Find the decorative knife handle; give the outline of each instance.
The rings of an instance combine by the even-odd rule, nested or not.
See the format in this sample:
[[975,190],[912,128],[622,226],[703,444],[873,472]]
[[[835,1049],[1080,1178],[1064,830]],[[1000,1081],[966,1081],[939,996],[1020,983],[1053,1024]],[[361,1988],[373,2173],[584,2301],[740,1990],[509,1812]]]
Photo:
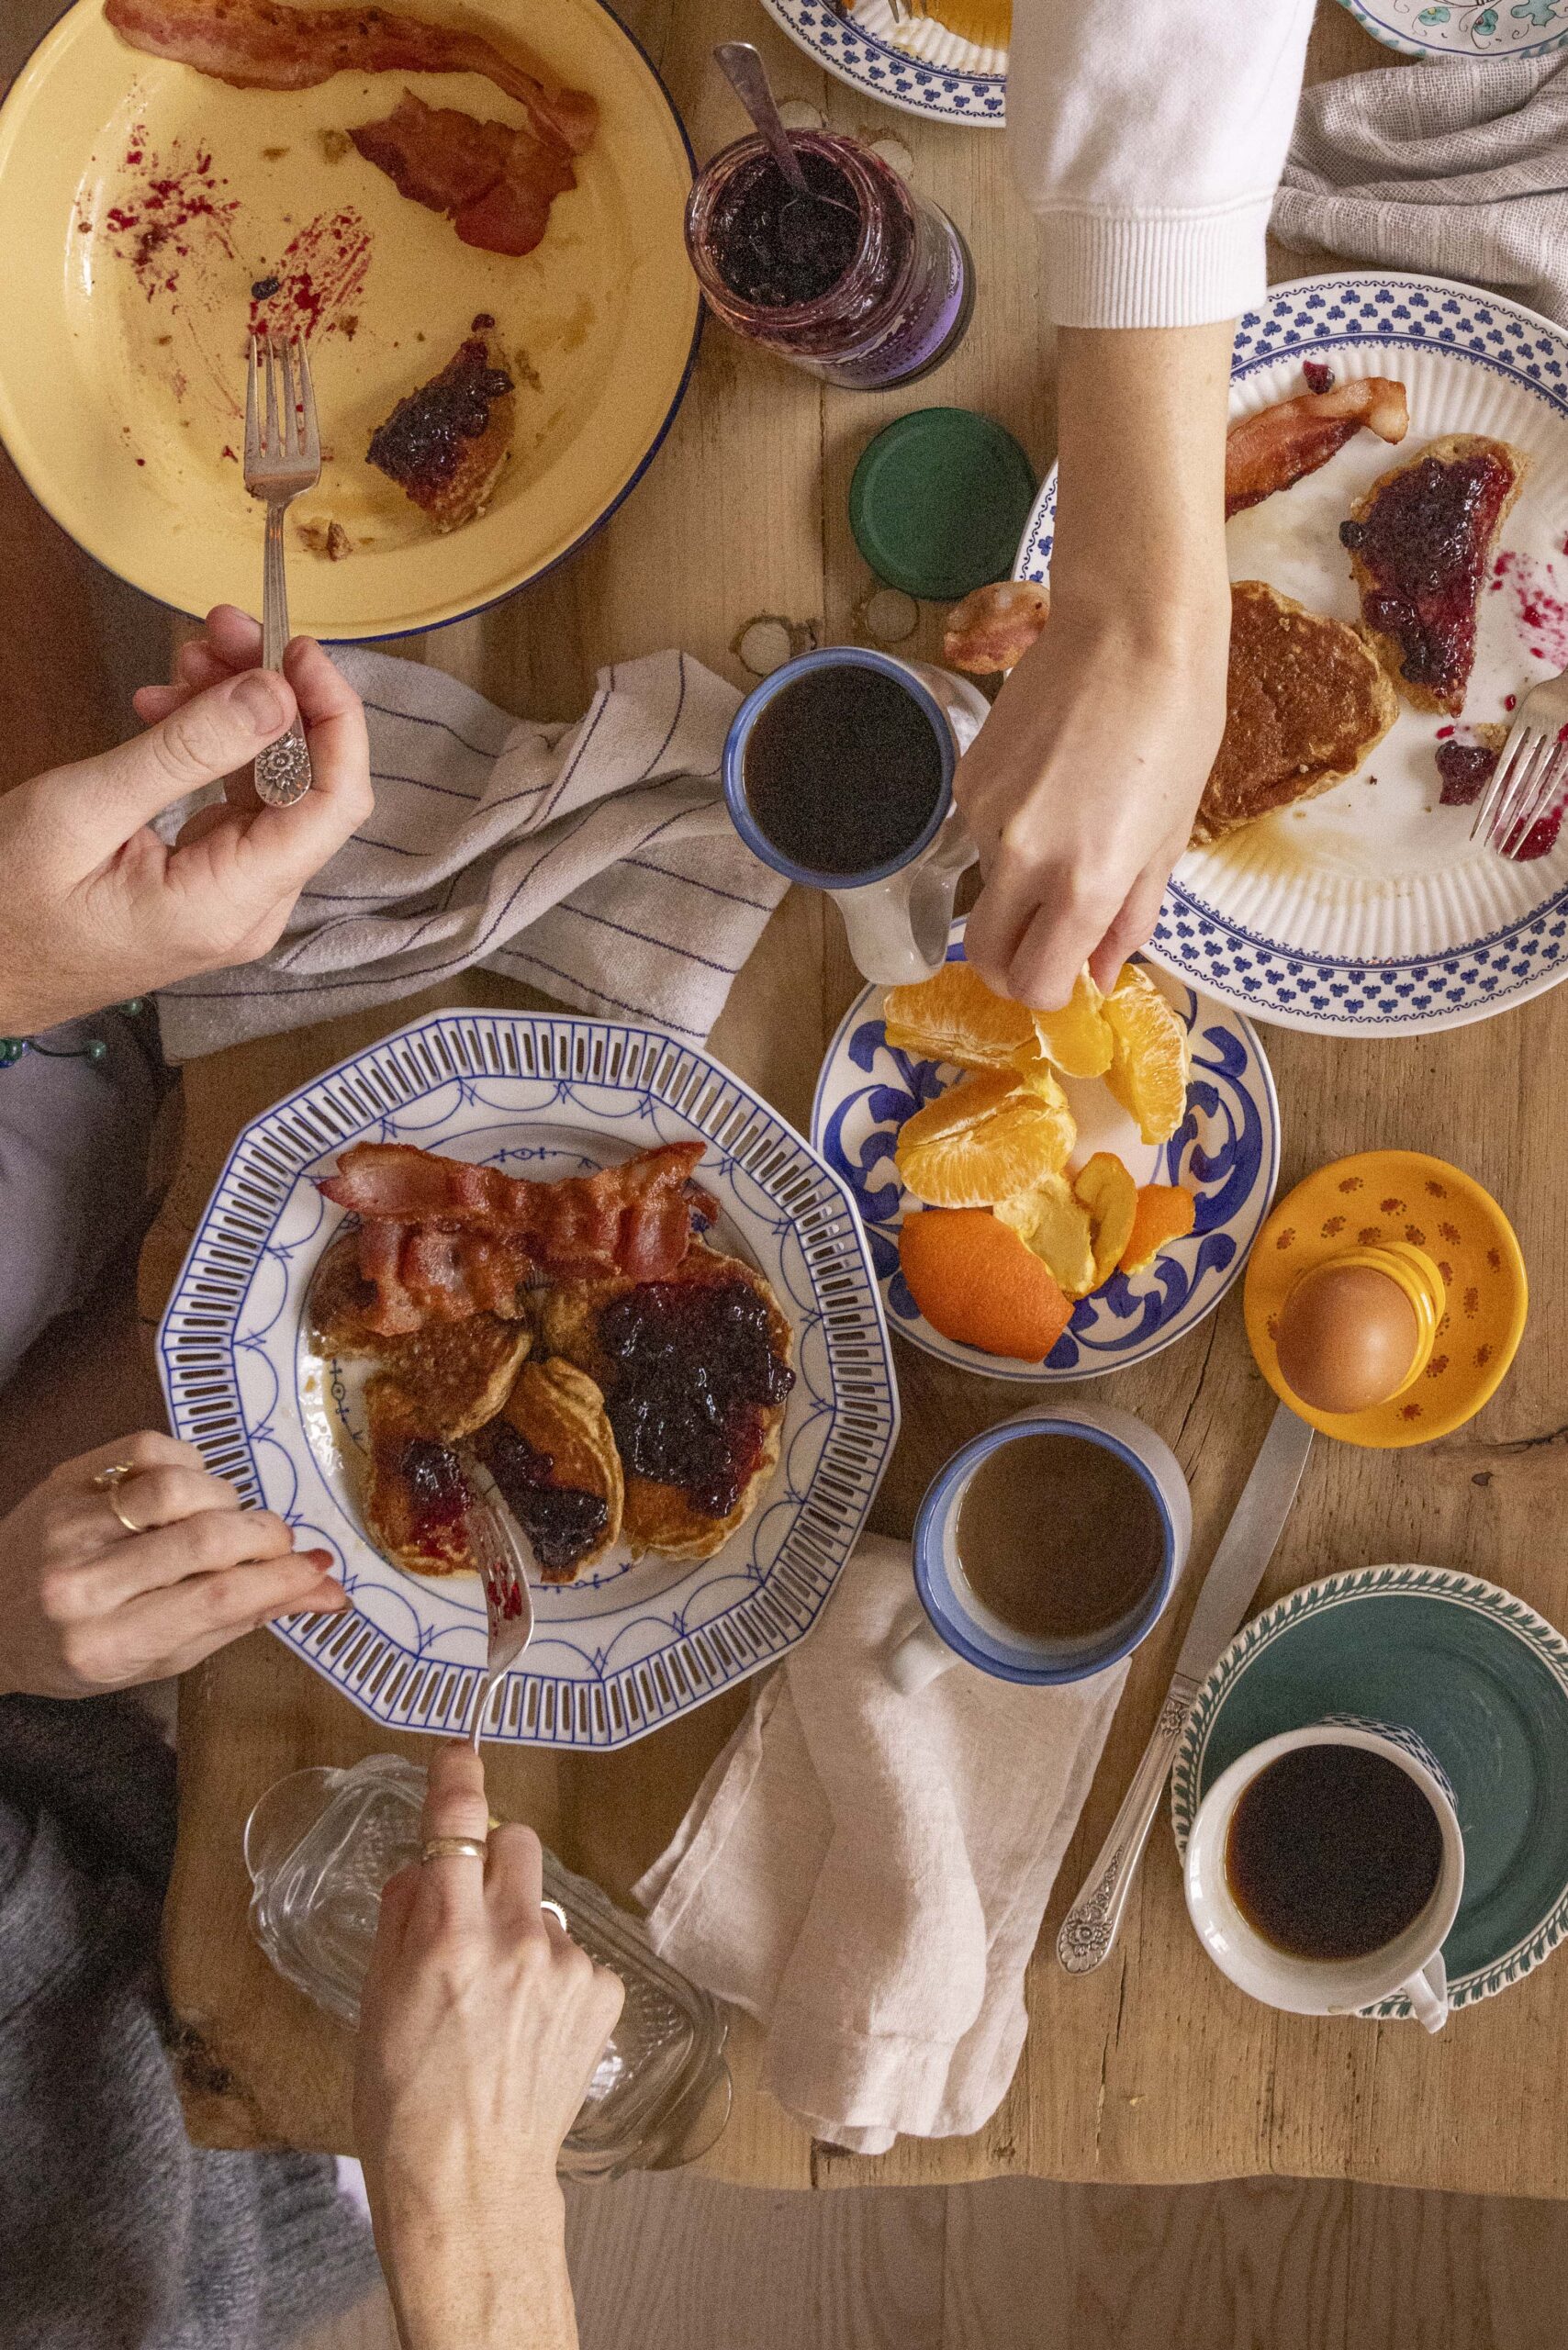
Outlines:
[[1065,1917],[1057,1939],[1057,1957],[1066,1972],[1082,1975],[1098,1968],[1108,1956],[1120,1928],[1131,1886],[1157,1810],[1192,1704],[1198,1694],[1198,1682],[1179,1673],[1173,1678],[1149,1740],[1105,1841],[1089,1873],[1085,1888]]

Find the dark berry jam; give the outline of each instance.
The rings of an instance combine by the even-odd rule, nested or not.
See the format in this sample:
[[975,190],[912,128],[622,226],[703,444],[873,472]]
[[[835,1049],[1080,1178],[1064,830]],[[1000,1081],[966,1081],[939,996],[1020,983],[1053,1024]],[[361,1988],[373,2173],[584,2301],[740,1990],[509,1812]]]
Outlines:
[[1369,575],[1361,590],[1365,621],[1399,643],[1403,677],[1456,707],[1473,662],[1477,608],[1483,573],[1499,514],[1513,485],[1513,470],[1485,451],[1448,461],[1428,457],[1392,476],[1376,494],[1365,519],[1342,522],[1339,536]]
[[714,258],[721,276],[739,299],[760,308],[782,308],[818,300],[838,284],[854,260],[861,241],[861,218],[853,187],[845,173],[826,157],[804,149],[798,156],[809,189],[817,201],[801,197],[770,155],[762,155],[738,172],[726,193],[712,227]]
[[404,1448],[399,1466],[423,1535],[457,1528],[465,1520],[469,1496],[460,1465],[451,1449],[439,1442],[420,1438],[410,1440]]
[[1568,810],[1568,802],[1561,802],[1532,826],[1518,847],[1512,852],[1514,861],[1530,861],[1546,856],[1556,846],[1564,814]]
[[745,1281],[643,1283],[606,1306],[598,1322],[599,1342],[612,1369],[606,1407],[626,1472],[681,1488],[698,1514],[722,1518],[734,1508],[762,1454],[762,1411],[782,1402],[795,1382],[793,1373],[773,1350],[767,1311],[762,1299]]
[[1325,394],[1333,387],[1334,378],[1333,371],[1326,363],[1305,359],[1303,363],[1303,374],[1309,391],[1315,395]]
[[369,461],[397,483],[429,488],[444,484],[455,473],[466,441],[480,437],[487,427],[491,404],[513,389],[512,378],[502,369],[490,366],[485,341],[476,335],[465,341],[451,363],[435,378],[398,402],[388,418],[372,434],[367,452]]
[[547,1579],[567,1576],[601,1538],[608,1517],[608,1504],[600,1494],[553,1483],[554,1456],[532,1445],[510,1422],[503,1418],[492,1422],[475,1438],[476,1448],[531,1542],[540,1569]]
[[1438,744],[1436,762],[1441,782],[1440,803],[1449,806],[1468,806],[1476,803],[1495,772],[1501,753],[1482,744],[1468,744],[1448,740]]

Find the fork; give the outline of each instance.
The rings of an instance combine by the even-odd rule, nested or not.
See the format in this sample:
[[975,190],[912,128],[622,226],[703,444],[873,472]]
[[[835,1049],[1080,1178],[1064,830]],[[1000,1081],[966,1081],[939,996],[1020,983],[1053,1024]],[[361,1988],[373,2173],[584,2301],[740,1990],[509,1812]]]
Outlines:
[[1483,837],[1504,856],[1517,857],[1534,828],[1568,788],[1568,673],[1535,686],[1518,710],[1496,767],[1472,826],[1471,838]]
[[480,1575],[485,1596],[487,1625],[487,1650],[485,1671],[476,1691],[468,1736],[476,1754],[495,1684],[530,1643],[534,1628],[528,1555],[512,1517],[492,1477],[467,1443],[454,1448],[470,1494],[465,1518],[470,1550]]
[[[252,334],[249,349],[243,476],[247,491],[266,502],[263,613],[263,666],[278,671],[289,636],[284,548],[284,516],[292,498],[318,484],[321,466],[320,444],[310,372],[303,338],[298,335],[277,341],[260,330]],[[284,735],[259,753],[253,765],[257,796],[270,806],[290,806],[312,787],[310,755],[297,716]]]

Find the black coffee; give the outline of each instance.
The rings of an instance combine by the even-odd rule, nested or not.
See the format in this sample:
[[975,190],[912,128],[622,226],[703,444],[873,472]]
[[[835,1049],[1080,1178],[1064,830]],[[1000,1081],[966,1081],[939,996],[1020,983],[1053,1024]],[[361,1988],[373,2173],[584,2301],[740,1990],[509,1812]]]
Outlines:
[[1403,1769],[1381,1754],[1360,1747],[1323,1744],[1296,1749],[1266,1766],[1244,1791],[1232,1814],[1225,1855],[1226,1879],[1241,1914],[1260,1936],[1289,1956],[1324,1962],[1364,1957],[1394,1941],[1421,1915],[1438,1885],[1443,1852],[1441,1824],[1424,1793]]
[[938,808],[943,784],[943,754],[930,718],[899,681],[870,666],[845,665],[804,672],[778,689],[760,709],[746,741],[742,775],[752,818],[781,855],[813,871],[847,878],[893,863],[918,841]]

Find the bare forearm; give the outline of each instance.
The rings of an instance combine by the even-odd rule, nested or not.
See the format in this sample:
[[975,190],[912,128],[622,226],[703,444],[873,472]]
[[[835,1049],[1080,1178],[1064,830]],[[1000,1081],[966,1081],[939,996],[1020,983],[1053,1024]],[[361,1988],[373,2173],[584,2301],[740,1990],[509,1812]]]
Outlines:
[[471,2240],[463,2227],[444,2221],[434,2210],[386,2208],[393,2198],[373,2196],[377,2244],[395,2307],[403,2350],[577,2350],[577,2334],[565,2247],[565,2210],[559,2193],[553,2188],[517,2211],[504,2247]]

